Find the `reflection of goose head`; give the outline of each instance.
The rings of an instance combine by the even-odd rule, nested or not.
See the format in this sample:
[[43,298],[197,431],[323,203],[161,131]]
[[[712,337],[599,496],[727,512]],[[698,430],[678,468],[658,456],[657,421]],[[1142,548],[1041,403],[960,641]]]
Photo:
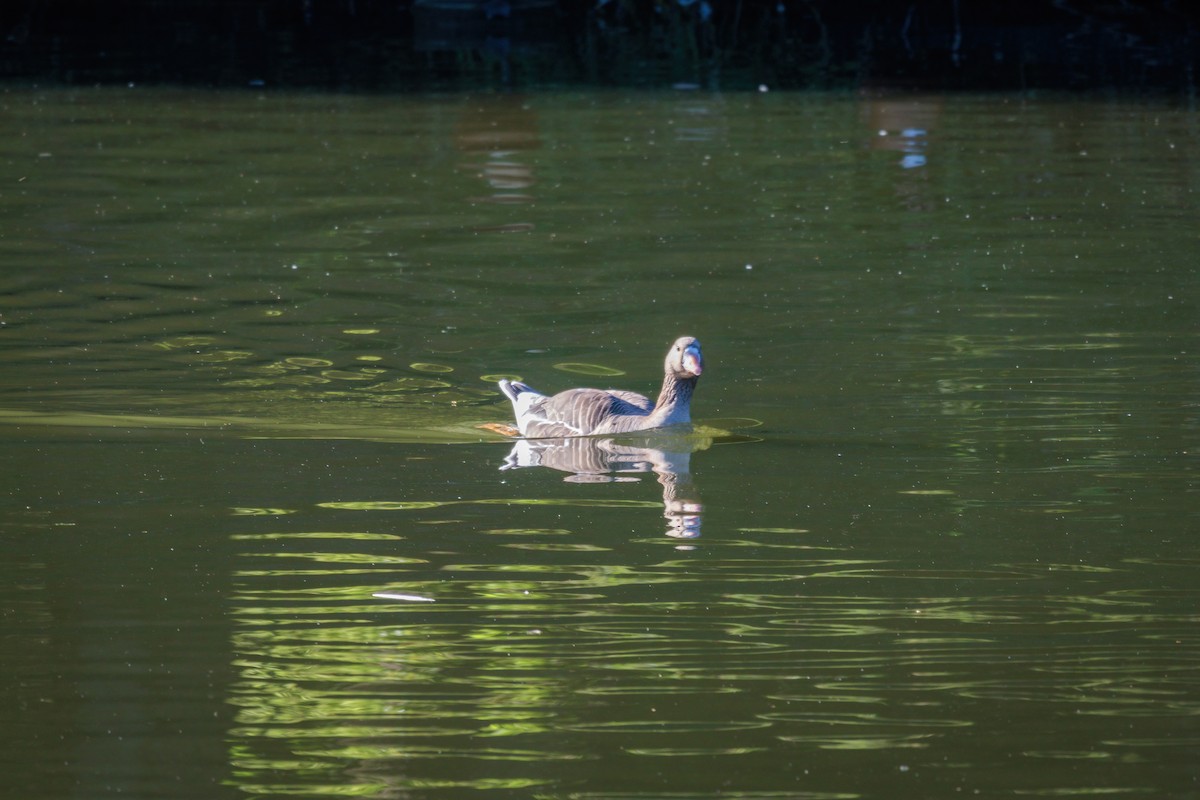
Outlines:
[[698,436],[645,436],[636,441],[623,439],[570,437],[555,439],[525,439],[517,441],[501,467],[505,470],[530,467],[544,467],[570,473],[564,480],[572,482],[614,482],[635,480],[630,473],[654,473],[663,488],[664,515],[669,522],[667,535],[680,538],[694,538],[700,535],[702,505],[691,481],[690,458],[692,452],[710,447],[712,439]]
[[665,503],[664,516],[668,522],[668,528],[665,535],[675,538],[698,538],[701,534],[701,528],[703,505],[699,502],[676,499]]

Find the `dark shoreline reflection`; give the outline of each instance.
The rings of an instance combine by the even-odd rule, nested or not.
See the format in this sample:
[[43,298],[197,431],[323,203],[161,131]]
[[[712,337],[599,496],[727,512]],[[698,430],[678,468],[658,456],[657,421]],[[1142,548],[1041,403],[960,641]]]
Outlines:
[[516,442],[500,469],[505,470],[532,467],[544,467],[570,473],[564,481],[581,483],[600,483],[639,480],[631,474],[654,472],[662,489],[664,516],[667,521],[666,535],[675,538],[698,538],[701,534],[703,505],[693,483],[690,468],[691,453],[710,448],[713,438],[688,430],[659,432],[639,436],[521,439]]

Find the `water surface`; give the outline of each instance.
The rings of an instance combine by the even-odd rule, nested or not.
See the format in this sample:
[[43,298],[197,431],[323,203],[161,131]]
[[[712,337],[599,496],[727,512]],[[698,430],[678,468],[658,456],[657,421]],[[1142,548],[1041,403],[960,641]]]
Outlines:
[[[5,92],[0,120],[0,423],[3,667],[9,678],[3,761],[15,796],[240,797],[672,797],[1196,796],[1200,677],[1197,673],[1197,254],[1198,118],[1189,107],[1111,99],[668,92],[376,97],[97,89]],[[515,375],[546,391],[597,383],[653,393],[667,344],[684,332],[703,340],[708,365],[693,406],[700,429],[684,442],[654,439],[601,470],[503,469],[513,444],[479,425],[508,420],[494,380]],[[674,525],[671,492],[682,491],[695,525]]]

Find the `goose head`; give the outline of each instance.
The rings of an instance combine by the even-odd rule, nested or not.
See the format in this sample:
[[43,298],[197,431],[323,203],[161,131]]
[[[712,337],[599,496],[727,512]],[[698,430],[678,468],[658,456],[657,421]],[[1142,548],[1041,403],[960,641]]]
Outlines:
[[701,375],[703,368],[703,357],[699,341],[692,337],[682,337],[675,341],[668,352],[665,363],[666,372],[681,380],[694,379]]

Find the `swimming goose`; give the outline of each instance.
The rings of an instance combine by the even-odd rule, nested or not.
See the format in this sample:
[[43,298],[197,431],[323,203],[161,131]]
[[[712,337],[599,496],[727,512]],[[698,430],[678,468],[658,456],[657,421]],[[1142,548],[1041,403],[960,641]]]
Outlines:
[[530,438],[582,436],[637,431],[690,422],[690,400],[698,378],[703,371],[703,358],[699,342],[691,337],[682,337],[674,342],[665,359],[663,384],[656,403],[634,392],[583,388],[570,389],[548,397],[517,381],[501,380],[498,386],[513,404],[518,429],[522,436]]

